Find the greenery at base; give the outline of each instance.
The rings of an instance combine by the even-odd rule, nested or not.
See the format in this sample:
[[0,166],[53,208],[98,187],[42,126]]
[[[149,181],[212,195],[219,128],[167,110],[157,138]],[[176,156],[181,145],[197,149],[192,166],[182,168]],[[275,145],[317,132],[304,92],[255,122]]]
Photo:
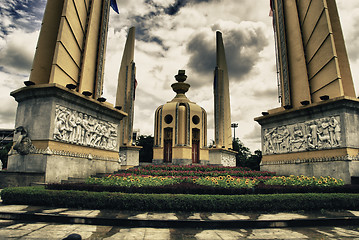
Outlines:
[[259,195],[201,195],[179,194],[139,194],[117,193],[104,192],[68,191],[47,190],[42,187],[20,187],[16,188],[6,188],[0,193],[4,204],[22,204],[48,206],[96,209],[140,210],[151,211],[209,211],[222,212],[265,211],[267,212],[305,210],[338,209],[359,210],[359,194],[331,193],[281,194]]
[[244,144],[238,139],[240,138],[234,138],[232,142],[232,147],[234,151],[238,152],[236,155],[236,166],[241,167],[245,167],[250,168],[250,169],[259,171],[260,169],[260,164],[262,157],[262,153],[260,150],[256,150],[253,155],[252,153],[251,155],[250,149],[244,146]]
[[[5,144],[1,143],[0,146],[0,161],[2,161],[3,167],[3,168],[7,168],[8,154],[9,150],[10,151],[12,145],[12,141],[11,143],[7,143]],[[1,167],[0,169],[1,171]]]
[[140,135],[138,139],[136,141],[136,145],[138,146],[142,146],[142,148],[139,153],[139,158],[140,162],[147,162],[152,163],[153,153],[154,137],[150,135]]

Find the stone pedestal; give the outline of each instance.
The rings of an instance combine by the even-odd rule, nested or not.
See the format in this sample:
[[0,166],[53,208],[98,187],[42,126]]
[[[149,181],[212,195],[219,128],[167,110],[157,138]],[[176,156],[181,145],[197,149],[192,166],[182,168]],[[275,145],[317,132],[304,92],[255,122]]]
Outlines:
[[283,111],[273,112],[268,115],[254,119],[262,126],[262,148],[263,156],[261,164],[261,170],[268,171],[273,171],[280,175],[290,175],[325,176],[330,176],[343,179],[347,183],[351,183],[351,177],[359,177],[359,100],[354,98],[345,97],[341,97],[293,109]]
[[119,155],[120,157],[120,161],[122,168],[126,168],[125,169],[137,166],[139,166],[139,151],[143,148],[139,146],[127,146],[125,147],[120,147]]
[[237,152],[230,150],[217,148],[213,148],[209,150],[209,164],[214,165],[220,165],[228,167],[235,167],[236,165],[236,154]]
[[70,177],[86,177],[98,173],[109,173],[121,169],[118,152],[119,146],[119,123],[126,114],[107,103],[101,103],[78,93],[56,84],[45,84],[22,88],[11,93],[18,103],[15,125],[18,131],[13,138],[15,143],[10,153],[8,163],[8,171],[15,172],[44,173],[44,182],[59,182]]

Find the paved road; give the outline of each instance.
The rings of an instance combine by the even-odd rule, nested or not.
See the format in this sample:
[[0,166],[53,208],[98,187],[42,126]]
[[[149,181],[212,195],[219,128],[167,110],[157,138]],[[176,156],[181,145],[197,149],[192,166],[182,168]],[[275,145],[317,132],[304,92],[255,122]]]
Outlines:
[[324,227],[302,228],[278,228],[256,229],[223,229],[219,230],[213,229],[209,230],[197,229],[178,229],[144,228],[125,228],[109,226],[99,226],[80,224],[62,224],[33,222],[18,222],[10,220],[0,220],[0,239],[62,239],[71,234],[76,233],[81,235],[83,239],[119,239],[164,240],[171,239],[175,240],[184,239],[207,240],[255,239],[359,239],[359,226],[352,227],[348,226],[344,227]]
[[[157,240],[168,239],[175,240],[185,239],[208,240],[255,239],[359,239],[359,211],[331,211],[284,213],[184,213],[168,213],[98,210],[88,210],[21,205],[5,205],[0,202],[0,239],[47,239],[62,239],[73,233],[81,234],[82,239],[126,239]],[[201,222],[217,223],[221,229],[207,225],[206,229],[198,227]],[[135,221],[136,227],[124,227],[127,221]],[[173,221],[174,226],[166,228],[161,225]],[[227,227],[231,221],[233,226],[243,226],[237,228]],[[147,227],[155,223],[155,227]],[[242,225],[247,222],[251,225]],[[188,225],[188,221],[194,226]],[[314,224],[308,226],[308,222]],[[327,226],[321,226],[323,222]],[[294,225],[298,227],[287,227]],[[291,225],[293,221],[297,223]],[[184,221],[186,225],[181,225]],[[189,226],[185,228],[180,226]],[[260,223],[266,225],[258,225]]]

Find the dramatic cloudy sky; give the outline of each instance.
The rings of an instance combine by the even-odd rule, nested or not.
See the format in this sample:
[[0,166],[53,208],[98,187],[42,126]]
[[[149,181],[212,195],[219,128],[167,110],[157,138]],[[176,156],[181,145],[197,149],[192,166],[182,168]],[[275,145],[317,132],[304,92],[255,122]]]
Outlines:
[[[232,121],[240,124],[235,135],[253,151],[260,148],[260,126],[252,119],[269,109],[278,107],[273,34],[269,12],[269,0],[119,0],[120,15],[111,12],[108,39],[104,95],[110,103],[114,103],[118,71],[128,30],[132,26],[137,27],[135,57],[138,86],[136,94],[135,111],[135,128],[140,130],[141,134],[153,135],[153,118],[155,109],[160,105],[172,99],[175,95],[170,86],[174,81],[174,76],[179,69],[185,69],[191,87],[186,96],[207,110],[209,123],[208,130],[209,140],[213,138],[213,70],[215,66],[215,30],[222,31],[225,45],[230,79]],[[23,82],[28,79],[46,0],[0,0],[0,7],[0,128],[13,128],[17,104],[9,94],[14,90],[23,86]],[[337,0],[357,94],[359,91],[359,29],[357,25],[359,21],[359,0]]]

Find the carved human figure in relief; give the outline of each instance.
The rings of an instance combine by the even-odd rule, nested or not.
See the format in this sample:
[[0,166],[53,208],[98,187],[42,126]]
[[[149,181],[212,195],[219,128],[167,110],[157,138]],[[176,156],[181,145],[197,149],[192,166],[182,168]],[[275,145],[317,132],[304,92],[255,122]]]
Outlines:
[[291,142],[292,150],[295,151],[302,150],[303,148],[303,143],[305,142],[303,133],[300,127],[301,126],[294,126],[293,136],[292,137]]
[[319,147],[322,148],[326,148],[331,147],[330,138],[329,127],[329,123],[327,119],[324,118],[318,121],[319,125],[318,131],[319,135],[318,136],[320,141],[319,143]]
[[76,111],[72,111],[70,114],[69,118],[68,119],[68,126],[70,130],[71,128],[71,133],[70,133],[68,141],[72,143],[74,142],[76,134],[76,127],[77,129],[76,120]]
[[329,127],[331,143],[333,147],[341,145],[340,144],[340,139],[341,141],[340,133],[341,131],[339,123],[334,116],[330,118]]
[[291,151],[290,150],[290,133],[287,127],[286,126],[282,126],[281,128],[280,126],[281,138],[281,150],[285,152]]
[[307,125],[308,130],[309,134],[307,135],[308,143],[308,149],[317,149],[318,147],[318,126],[316,121],[314,120],[312,121],[310,121]]
[[273,143],[273,138],[272,134],[275,132],[275,128],[271,129],[273,130],[265,129],[264,133],[264,137],[266,145],[265,147],[266,147],[268,153],[273,153],[275,150],[274,141]]

